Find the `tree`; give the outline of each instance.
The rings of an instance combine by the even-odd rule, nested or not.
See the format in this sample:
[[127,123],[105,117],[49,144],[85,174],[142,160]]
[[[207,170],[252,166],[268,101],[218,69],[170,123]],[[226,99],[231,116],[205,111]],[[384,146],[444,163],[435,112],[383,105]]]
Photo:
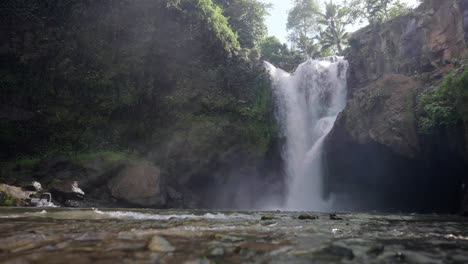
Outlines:
[[314,38],[319,31],[319,27],[317,23],[317,12],[319,12],[319,7],[315,0],[294,0],[294,7],[289,11],[287,24],[287,28],[290,33],[288,37],[294,47],[304,54],[310,56],[317,51],[317,50],[313,42]]
[[401,0],[352,0],[349,4],[349,6],[352,6],[355,13],[359,15],[360,17],[365,19],[371,24],[382,23],[389,20],[401,15],[405,14],[411,11],[411,8],[407,5],[401,2]]
[[349,8],[335,4],[330,0],[325,7],[325,12],[316,11],[316,14],[320,17],[317,21],[322,27],[318,35],[316,38],[321,46],[323,52],[327,51],[331,49],[334,54],[343,55],[343,46],[346,42],[349,35],[346,31],[345,27],[355,22],[358,15]]
[[229,24],[233,31],[237,33],[239,42],[243,48],[253,48],[260,43],[260,42],[267,34],[267,28],[265,24],[265,17],[268,13],[269,8],[271,8],[271,4],[265,4],[258,0],[214,0],[213,2],[220,6],[223,10],[223,15],[228,18]]
[[301,63],[305,60],[304,56],[294,50],[290,50],[286,44],[282,44],[276,37],[272,36],[266,38],[260,43],[261,53],[261,59],[267,61],[284,70],[288,71],[292,71]]

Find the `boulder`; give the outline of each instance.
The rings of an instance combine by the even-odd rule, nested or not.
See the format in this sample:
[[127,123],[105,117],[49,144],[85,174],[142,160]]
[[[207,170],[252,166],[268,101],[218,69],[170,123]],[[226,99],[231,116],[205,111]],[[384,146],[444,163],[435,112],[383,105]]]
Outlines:
[[135,205],[146,207],[162,207],[166,205],[166,189],[159,168],[146,164],[139,164],[137,165],[129,166],[125,168],[115,177],[108,182],[108,187],[113,197]]
[[9,205],[18,206],[23,206],[28,205],[28,201],[29,197],[32,192],[24,191],[22,188],[5,184],[0,184],[0,206],[11,206]]
[[54,198],[63,203],[68,200],[81,200],[84,198],[85,194],[81,189],[79,186],[77,181],[70,179],[64,179],[56,178],[49,184],[49,188],[48,188],[52,194]]
[[418,89],[422,87],[421,83],[413,78],[395,74],[389,74],[361,89],[356,92],[353,99],[349,100],[346,108],[338,117],[330,137],[340,140],[347,138],[352,141],[361,144],[366,144],[371,142],[375,142],[389,148],[395,152],[404,156],[411,157],[418,156],[420,148],[417,133],[417,125],[415,120],[414,95]]

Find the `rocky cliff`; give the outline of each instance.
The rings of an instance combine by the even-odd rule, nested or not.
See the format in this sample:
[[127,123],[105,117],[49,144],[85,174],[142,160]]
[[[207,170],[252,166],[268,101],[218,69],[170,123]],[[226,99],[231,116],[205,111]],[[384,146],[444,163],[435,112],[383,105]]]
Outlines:
[[465,65],[467,57],[468,15],[468,1],[449,0],[445,1],[427,0],[411,13],[382,24],[368,26],[354,33],[351,38],[347,56],[350,63],[350,71],[348,80],[349,98],[346,108],[339,116],[332,131],[327,138],[325,155],[328,169],[325,186],[327,191],[343,209],[358,209],[455,212],[460,208],[468,173],[467,123],[468,117],[466,110],[468,104]]
[[[257,194],[273,191],[260,182],[281,183],[281,175],[272,170],[280,161],[279,154],[275,155],[276,126],[272,111],[269,79],[260,61],[249,57],[249,51],[241,47],[222,10],[210,0],[170,0],[158,1],[150,0],[130,1],[126,0],[74,1],[53,0],[49,1],[27,1],[5,0],[0,5],[0,146],[0,181],[18,185],[21,177],[12,175],[28,175],[38,180],[43,177],[30,172],[31,164],[63,154],[70,160],[80,160],[80,156],[87,156],[102,153],[112,154],[125,153],[150,162],[159,168],[167,183],[178,190],[189,189],[199,197],[203,206],[247,207],[258,201]],[[66,169],[72,176],[68,178],[83,186],[83,177]],[[53,179],[47,179],[41,183],[48,184]]]

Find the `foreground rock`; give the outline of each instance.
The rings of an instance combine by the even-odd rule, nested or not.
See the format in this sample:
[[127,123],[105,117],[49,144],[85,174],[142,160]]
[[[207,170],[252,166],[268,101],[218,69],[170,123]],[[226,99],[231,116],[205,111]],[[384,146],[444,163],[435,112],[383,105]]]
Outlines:
[[107,184],[113,197],[120,199],[135,205],[149,207],[163,207],[166,203],[166,191],[160,170],[156,167],[145,164],[141,164],[128,167],[123,170]]

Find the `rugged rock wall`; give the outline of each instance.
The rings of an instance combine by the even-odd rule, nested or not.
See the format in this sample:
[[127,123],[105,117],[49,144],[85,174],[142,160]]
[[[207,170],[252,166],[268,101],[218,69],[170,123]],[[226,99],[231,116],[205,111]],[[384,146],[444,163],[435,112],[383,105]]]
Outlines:
[[464,21],[468,18],[468,5],[466,0],[448,0],[444,1],[434,0],[427,0],[410,14],[396,18],[386,23],[368,26],[354,33],[351,38],[347,57],[350,63],[349,89],[351,97],[355,90],[359,89],[389,73],[408,75],[430,73],[438,69],[446,67],[465,53],[466,49],[465,39],[468,35],[465,31],[466,25]]
[[446,0],[448,1],[427,0],[412,13],[380,25],[371,25],[353,34],[347,56],[350,63],[349,83],[348,83],[350,99],[345,110],[340,114],[332,131],[327,138],[325,155],[327,161],[328,173],[325,186],[328,195],[333,195],[336,203],[344,209],[362,209],[418,211],[430,212],[434,211],[453,212],[459,209],[463,188],[463,183],[468,175],[465,143],[467,127],[461,123],[451,128],[441,127],[428,135],[421,132],[418,104],[421,94],[437,87],[447,73],[454,71],[459,73],[463,72],[466,52],[468,1]]

